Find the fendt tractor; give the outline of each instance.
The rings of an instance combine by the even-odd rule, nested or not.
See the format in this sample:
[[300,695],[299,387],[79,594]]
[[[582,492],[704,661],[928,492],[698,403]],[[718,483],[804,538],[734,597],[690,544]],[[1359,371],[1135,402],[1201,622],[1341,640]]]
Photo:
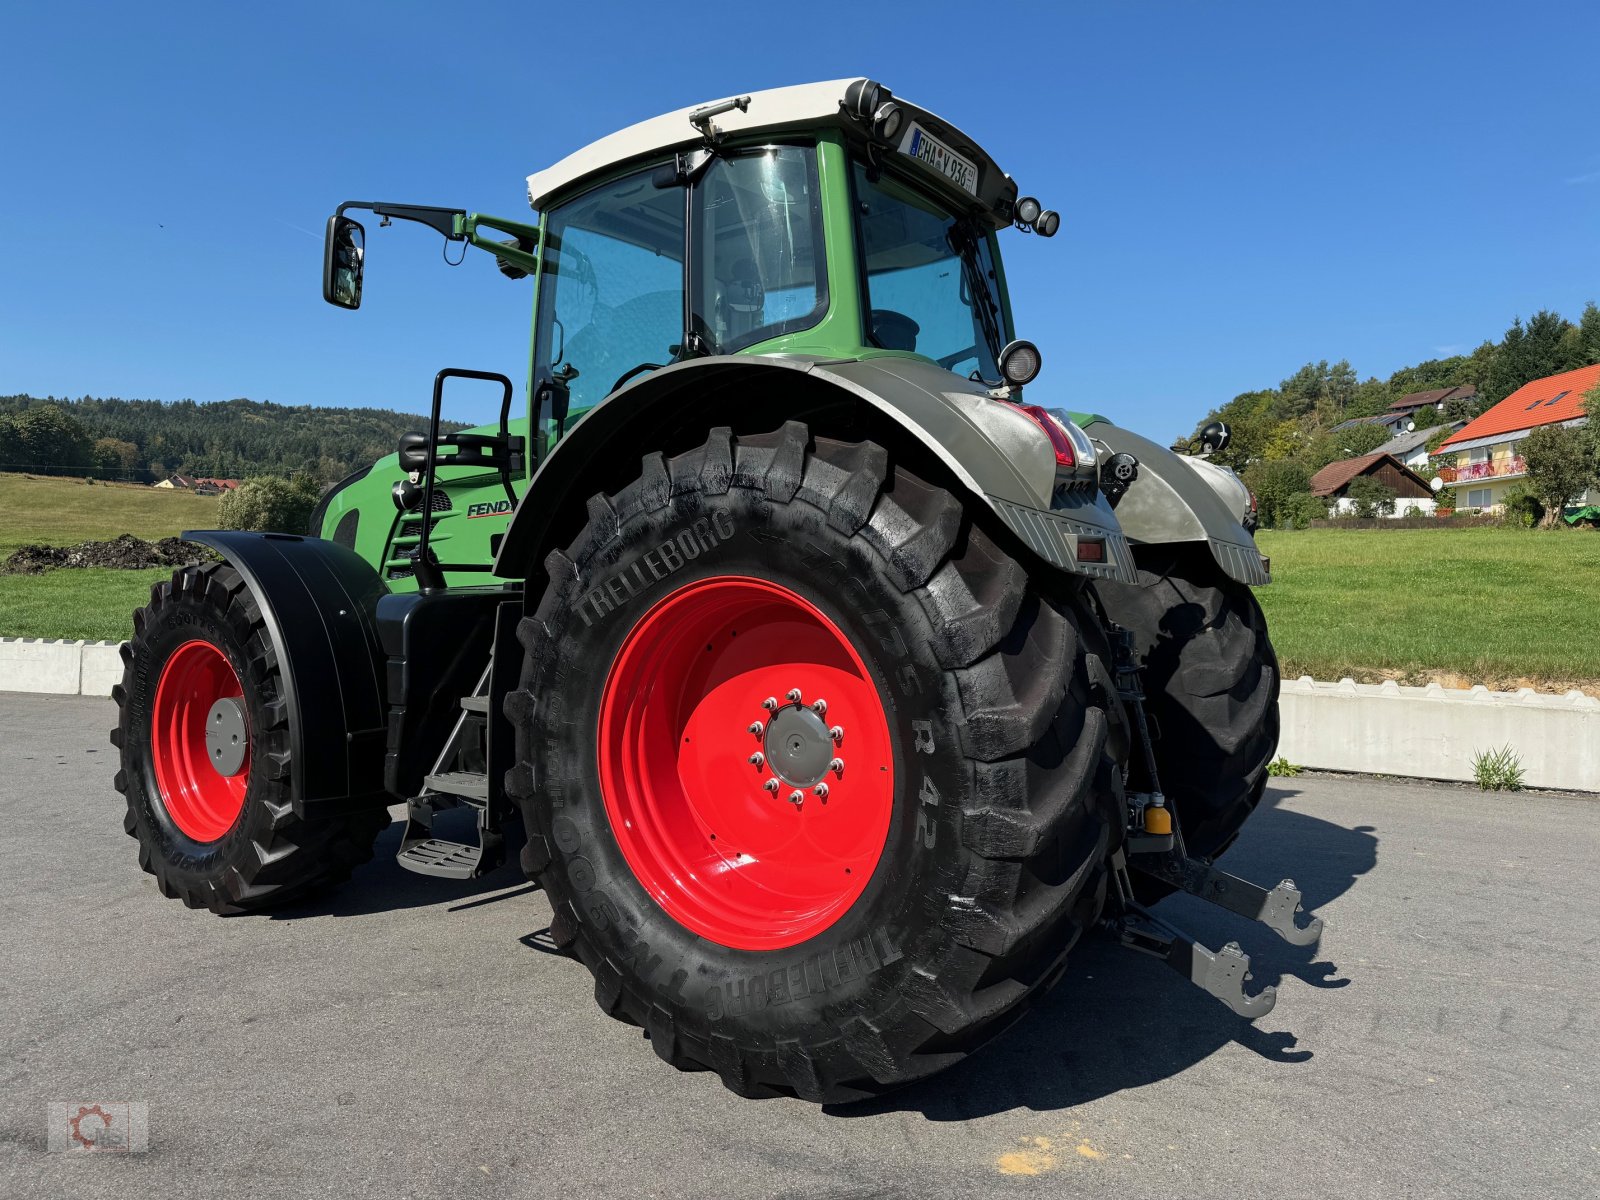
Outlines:
[[[305,534],[191,532],[216,558],[178,570],[137,614],[118,698],[124,823],[163,895],[221,914],[258,911],[345,879],[404,804],[398,863],[421,875],[472,880],[516,854],[551,906],[546,942],[584,963],[604,1011],[643,1030],[666,1063],[715,1071],[734,1092],[838,1102],[873,1096],[951,1065],[1004,1029],[1063,974],[1069,949],[1091,930],[1159,958],[1248,1019],[1272,1008],[1237,944],[1208,950],[1149,907],[1181,889],[1309,946],[1321,933],[1290,881],[1262,889],[1213,866],[1262,796],[1278,733],[1276,661],[1252,587],[1269,583],[1246,486],[1207,458],[1229,435],[1213,425],[1186,456],[1039,394],[1040,351],[1015,335],[1000,234],[1055,235],[1060,222],[957,127],[864,78],[777,89],[671,113],[609,135],[528,179],[529,220],[407,204],[344,202],[327,224],[323,298],[346,310],[361,305],[367,233],[349,212],[425,225],[533,286],[526,412],[504,374],[447,368],[434,379],[429,426],[324,495]],[[440,425],[445,385],[462,378],[499,385],[499,420],[457,433]]]

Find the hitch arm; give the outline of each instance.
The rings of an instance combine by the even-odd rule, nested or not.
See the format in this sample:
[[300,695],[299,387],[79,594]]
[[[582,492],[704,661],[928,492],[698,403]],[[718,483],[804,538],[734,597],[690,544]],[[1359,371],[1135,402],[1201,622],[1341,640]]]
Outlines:
[[1304,946],[1315,945],[1320,939],[1324,925],[1321,917],[1311,917],[1303,928],[1297,922],[1297,915],[1303,912],[1302,896],[1291,879],[1285,879],[1269,890],[1225,872],[1206,862],[1169,852],[1164,854],[1136,854],[1131,856],[1131,865],[1141,872],[1236,914],[1263,923],[1293,945]]
[[1152,913],[1133,898],[1125,857],[1119,849],[1112,858],[1113,876],[1121,912],[1110,924],[1124,947],[1158,958],[1179,974],[1219,1000],[1236,1013],[1251,1020],[1268,1014],[1276,1005],[1277,989],[1269,985],[1253,996],[1244,992],[1244,984],[1251,979],[1249,958],[1234,941],[1213,952],[1173,924]]

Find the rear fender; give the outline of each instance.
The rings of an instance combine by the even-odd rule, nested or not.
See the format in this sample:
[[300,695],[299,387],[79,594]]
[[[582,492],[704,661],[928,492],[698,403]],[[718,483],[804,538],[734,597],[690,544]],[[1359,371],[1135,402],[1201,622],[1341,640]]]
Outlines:
[[1112,451],[1132,454],[1139,462],[1138,477],[1117,505],[1116,515],[1132,545],[1195,543],[1205,546],[1224,573],[1240,583],[1259,586],[1271,582],[1267,565],[1252,536],[1208,480],[1183,457],[1150,440],[1104,421],[1095,421],[1085,431]]
[[371,566],[348,548],[329,541],[286,534],[191,530],[181,537],[211,547],[241,574],[257,600],[283,681],[290,739],[293,806],[300,816],[311,817],[392,803],[382,788],[385,741],[381,651],[376,622],[377,601],[387,590]]
[[[1115,516],[1093,486],[1057,489],[1055,456],[1048,440],[1032,420],[1011,406],[993,401],[983,390],[922,359],[888,357],[841,361],[798,357],[724,356],[698,359],[660,369],[622,389],[585,414],[545,458],[511,524],[496,561],[496,574],[513,579],[535,573],[551,549],[567,545],[583,526],[587,499],[597,492],[614,493],[638,475],[640,456],[658,450],[672,456],[703,444],[708,430],[725,424],[737,433],[767,432],[789,419],[805,422],[814,436],[881,442],[906,466],[959,494],[1054,567],[1088,577],[1134,578],[1132,558]],[[1103,539],[1106,562],[1079,562],[1076,549],[1080,536]]]

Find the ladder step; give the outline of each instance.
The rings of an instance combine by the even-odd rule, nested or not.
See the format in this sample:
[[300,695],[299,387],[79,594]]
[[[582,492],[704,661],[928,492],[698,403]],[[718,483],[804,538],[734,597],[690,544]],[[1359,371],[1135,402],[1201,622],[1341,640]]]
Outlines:
[[460,701],[460,707],[465,711],[487,715],[489,711],[489,696],[463,696]]
[[434,791],[457,796],[482,803],[487,803],[489,796],[489,782],[487,774],[479,772],[447,772],[425,776],[424,782],[426,787]]
[[404,868],[420,874],[446,878],[463,879],[473,878],[482,857],[482,847],[429,838],[404,847],[397,856],[397,862]]

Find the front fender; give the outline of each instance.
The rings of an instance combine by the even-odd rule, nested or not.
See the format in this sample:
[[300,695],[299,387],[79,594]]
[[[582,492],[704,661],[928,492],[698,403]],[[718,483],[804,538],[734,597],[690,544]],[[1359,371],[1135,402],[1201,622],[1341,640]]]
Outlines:
[[1258,586],[1270,583],[1270,572],[1252,537],[1208,481],[1182,457],[1155,442],[1106,422],[1096,421],[1086,431],[1112,451],[1130,453],[1139,461],[1139,476],[1119,502],[1115,511],[1127,536],[1135,547],[1148,544],[1199,543],[1206,545],[1222,570],[1237,582]]
[[[1134,579],[1133,559],[1116,517],[1093,487],[1057,490],[1055,457],[1046,435],[1021,411],[990,399],[985,391],[924,360],[889,356],[858,360],[763,356],[716,356],[671,365],[635,381],[590,410],[544,459],[497,555],[496,574],[513,578],[529,573],[549,550],[577,532],[573,526],[590,494],[619,489],[638,472],[638,455],[657,449],[670,454],[700,443],[709,429],[723,424],[748,433],[792,419],[807,422],[815,436],[909,435],[951,486],[988,510],[1046,561],[1065,571],[1091,577]],[[1083,536],[1103,540],[1105,562],[1081,562],[1076,547]]]
[[211,547],[241,574],[257,601],[283,681],[290,737],[291,794],[297,814],[308,816],[392,802],[382,791],[386,726],[382,682],[384,662],[375,619],[378,598],[388,591],[370,564],[344,546],[320,539],[283,534],[228,531],[185,531],[181,538]]

